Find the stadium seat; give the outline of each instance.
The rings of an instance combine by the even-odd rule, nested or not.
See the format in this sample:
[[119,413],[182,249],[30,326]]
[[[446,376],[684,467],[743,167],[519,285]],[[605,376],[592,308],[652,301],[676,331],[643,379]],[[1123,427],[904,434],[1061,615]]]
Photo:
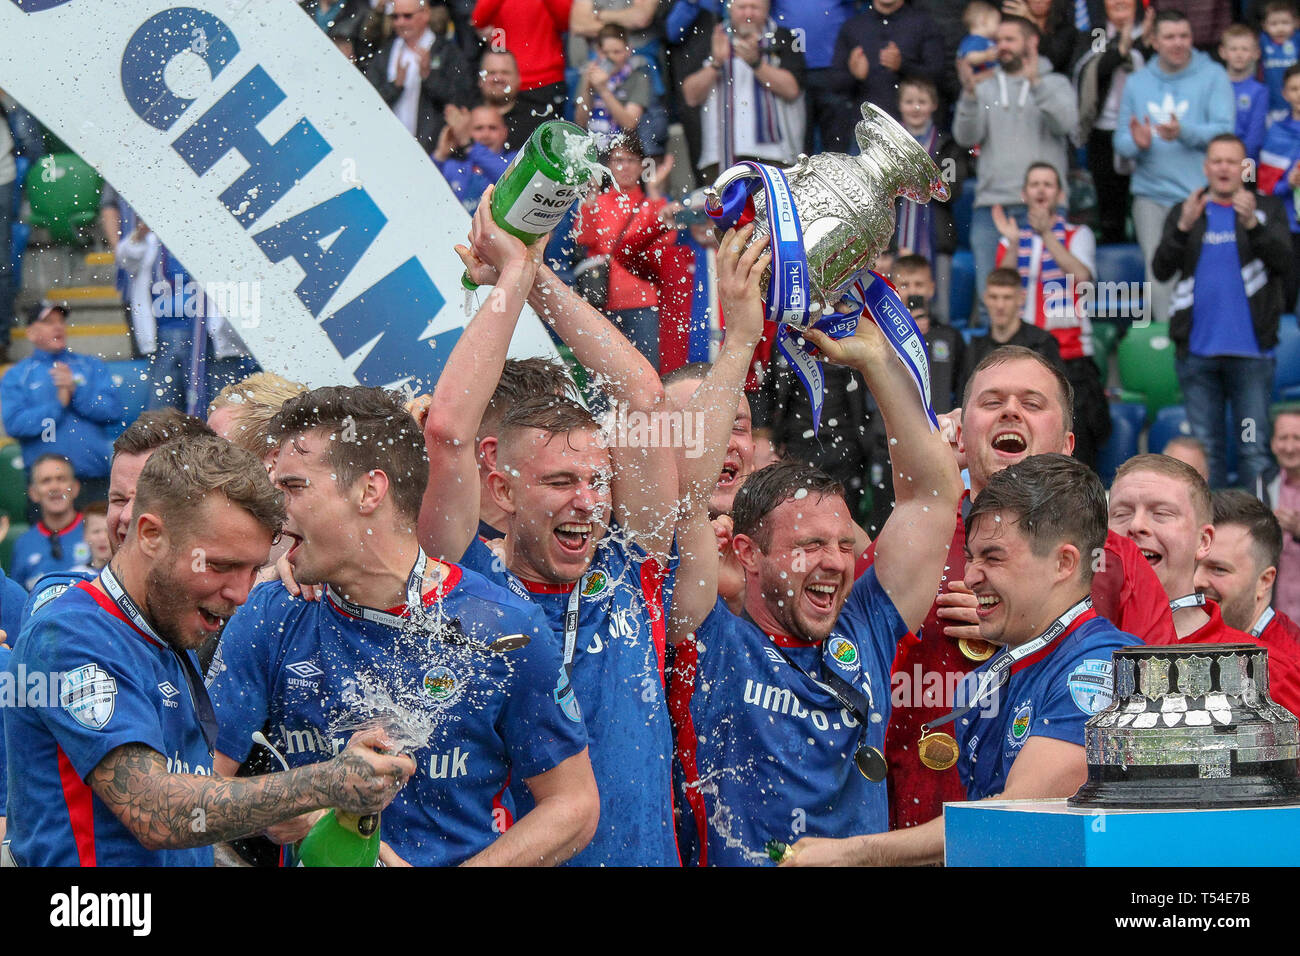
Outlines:
[[968,323],[974,301],[976,285],[973,253],[965,249],[959,249],[953,254],[951,285],[949,304],[949,321],[955,327],[960,327]]
[[1162,453],[1170,440],[1179,435],[1191,435],[1190,428],[1187,421],[1186,409],[1182,404],[1162,408],[1156,415],[1148,435],[1147,448],[1152,453]]
[[[14,548],[18,538],[29,530],[29,525],[19,520],[14,520],[11,524],[8,533],[0,543],[0,564],[5,570],[6,574],[10,574]],[[11,642],[16,635],[10,635]]]
[[1112,322],[1104,320],[1094,320],[1092,324],[1094,357],[1094,361],[1098,367],[1103,385],[1108,382],[1111,363],[1111,356],[1116,347],[1116,343],[1119,337],[1119,327]]
[[1139,452],[1138,440],[1147,412],[1142,404],[1113,402],[1109,405],[1112,424],[1111,437],[1098,453],[1097,470],[1104,484],[1109,487],[1119,466]]
[[1295,315],[1287,314],[1282,316],[1279,331],[1279,340],[1274,352],[1276,363],[1273,396],[1274,401],[1290,400],[1300,396],[1300,326]]
[[26,475],[23,463],[20,445],[14,440],[0,447],[0,512],[8,515],[12,522],[21,522],[26,520],[28,504]]
[[1135,244],[1114,244],[1097,246],[1096,254],[1097,282],[1112,282],[1141,283],[1145,281],[1145,262],[1139,246]]
[[1174,367],[1175,349],[1169,337],[1167,323],[1153,322],[1148,324],[1132,326],[1117,348],[1119,376],[1124,390],[1141,394],[1151,420],[1161,408],[1182,403],[1182,394]]
[[141,414],[148,407],[150,382],[149,373],[149,362],[145,360],[120,360],[105,363],[125,409],[124,419],[116,425],[110,425],[106,430],[111,440],[115,438]]
[[45,155],[30,169],[26,178],[26,191],[31,210],[30,226],[47,228],[54,242],[69,245],[84,245],[89,239],[88,227],[97,219],[102,179],[90,165],[72,152]]

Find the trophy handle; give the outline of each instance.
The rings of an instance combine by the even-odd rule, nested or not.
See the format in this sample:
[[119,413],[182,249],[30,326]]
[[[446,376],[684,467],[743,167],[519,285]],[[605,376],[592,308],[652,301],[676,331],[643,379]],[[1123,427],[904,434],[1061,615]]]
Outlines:
[[720,208],[723,194],[732,183],[749,178],[760,178],[758,173],[749,167],[742,165],[735,165],[722,172],[714,184],[706,188],[705,193],[706,210],[715,212]]
[[885,154],[890,160],[888,167],[895,175],[898,194],[919,203],[925,203],[932,199],[947,201],[951,191],[933,160],[915,138],[887,113],[870,102],[863,102],[860,109],[863,119],[855,127],[855,135],[864,156]]

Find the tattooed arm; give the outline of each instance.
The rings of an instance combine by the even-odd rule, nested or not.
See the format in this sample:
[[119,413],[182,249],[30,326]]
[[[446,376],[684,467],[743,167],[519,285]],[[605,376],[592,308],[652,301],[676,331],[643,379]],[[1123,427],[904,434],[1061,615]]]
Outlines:
[[168,773],[164,756],[144,744],[125,744],[114,749],[92,770],[87,781],[95,793],[147,850],[180,849],[227,841],[255,834],[271,825],[308,811],[334,806],[350,813],[374,813],[385,808],[415,769],[410,757],[386,755],[375,750],[385,744],[381,732],[371,731],[355,735],[344,752],[328,761],[284,772],[233,780],[212,776]]

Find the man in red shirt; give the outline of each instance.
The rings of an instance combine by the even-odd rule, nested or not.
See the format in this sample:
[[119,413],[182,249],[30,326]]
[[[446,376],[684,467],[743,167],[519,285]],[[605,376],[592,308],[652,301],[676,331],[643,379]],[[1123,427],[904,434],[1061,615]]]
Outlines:
[[[975,595],[963,584],[965,529],[962,515],[969,507],[968,499],[959,514],[944,576],[946,587],[940,592],[920,631],[925,640],[904,642],[895,660],[892,680],[893,712],[886,741],[891,828],[913,827],[939,816],[944,801],[966,800],[964,787],[954,769],[937,770],[922,764],[916,746],[922,724],[951,710],[951,687],[996,649],[980,640]],[[1030,349],[1004,345],[977,364],[966,385],[957,445],[958,456],[964,455],[970,478],[970,499],[977,497],[993,474],[1034,454],[1072,452],[1072,388],[1060,369]],[[1148,642],[1161,633],[1172,639],[1173,625],[1159,581],[1132,543],[1111,532],[1101,554],[1089,556],[1094,568],[1091,589],[1095,610],[1121,630]],[[859,573],[874,560],[874,545],[857,564]]]
[[1225,622],[1257,639],[1269,652],[1270,696],[1295,714],[1300,708],[1300,628],[1284,613],[1271,606],[1282,542],[1281,525],[1265,504],[1244,491],[1225,490],[1213,494],[1214,537],[1209,555],[1199,563],[1194,578],[1196,589],[1219,604]]
[[1217,604],[1195,589],[1194,580],[1198,562],[1208,557],[1215,536],[1210,490],[1204,479],[1188,464],[1164,455],[1145,454],[1132,457],[1119,468],[1111,488],[1109,510],[1110,530],[1135,542],[1161,582],[1173,615],[1175,634],[1151,635],[1146,642],[1154,644],[1196,643],[1258,643],[1247,634],[1226,624]]
[[[478,0],[474,8],[471,21],[492,51],[508,50],[516,58],[520,78],[519,103],[540,116],[557,119],[562,117],[567,94],[564,78],[565,54],[562,37],[568,29],[572,0]],[[511,142],[515,149],[523,144]]]

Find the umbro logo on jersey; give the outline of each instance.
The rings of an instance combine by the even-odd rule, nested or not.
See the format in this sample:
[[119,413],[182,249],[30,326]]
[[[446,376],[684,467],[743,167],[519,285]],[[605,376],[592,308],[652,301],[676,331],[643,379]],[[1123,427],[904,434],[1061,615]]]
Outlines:
[[170,681],[164,681],[157,685],[158,690],[162,693],[165,698],[169,699],[174,697],[180,692]]
[[286,666],[289,671],[299,677],[307,679],[322,676],[324,672],[312,662],[308,661],[301,661]]

